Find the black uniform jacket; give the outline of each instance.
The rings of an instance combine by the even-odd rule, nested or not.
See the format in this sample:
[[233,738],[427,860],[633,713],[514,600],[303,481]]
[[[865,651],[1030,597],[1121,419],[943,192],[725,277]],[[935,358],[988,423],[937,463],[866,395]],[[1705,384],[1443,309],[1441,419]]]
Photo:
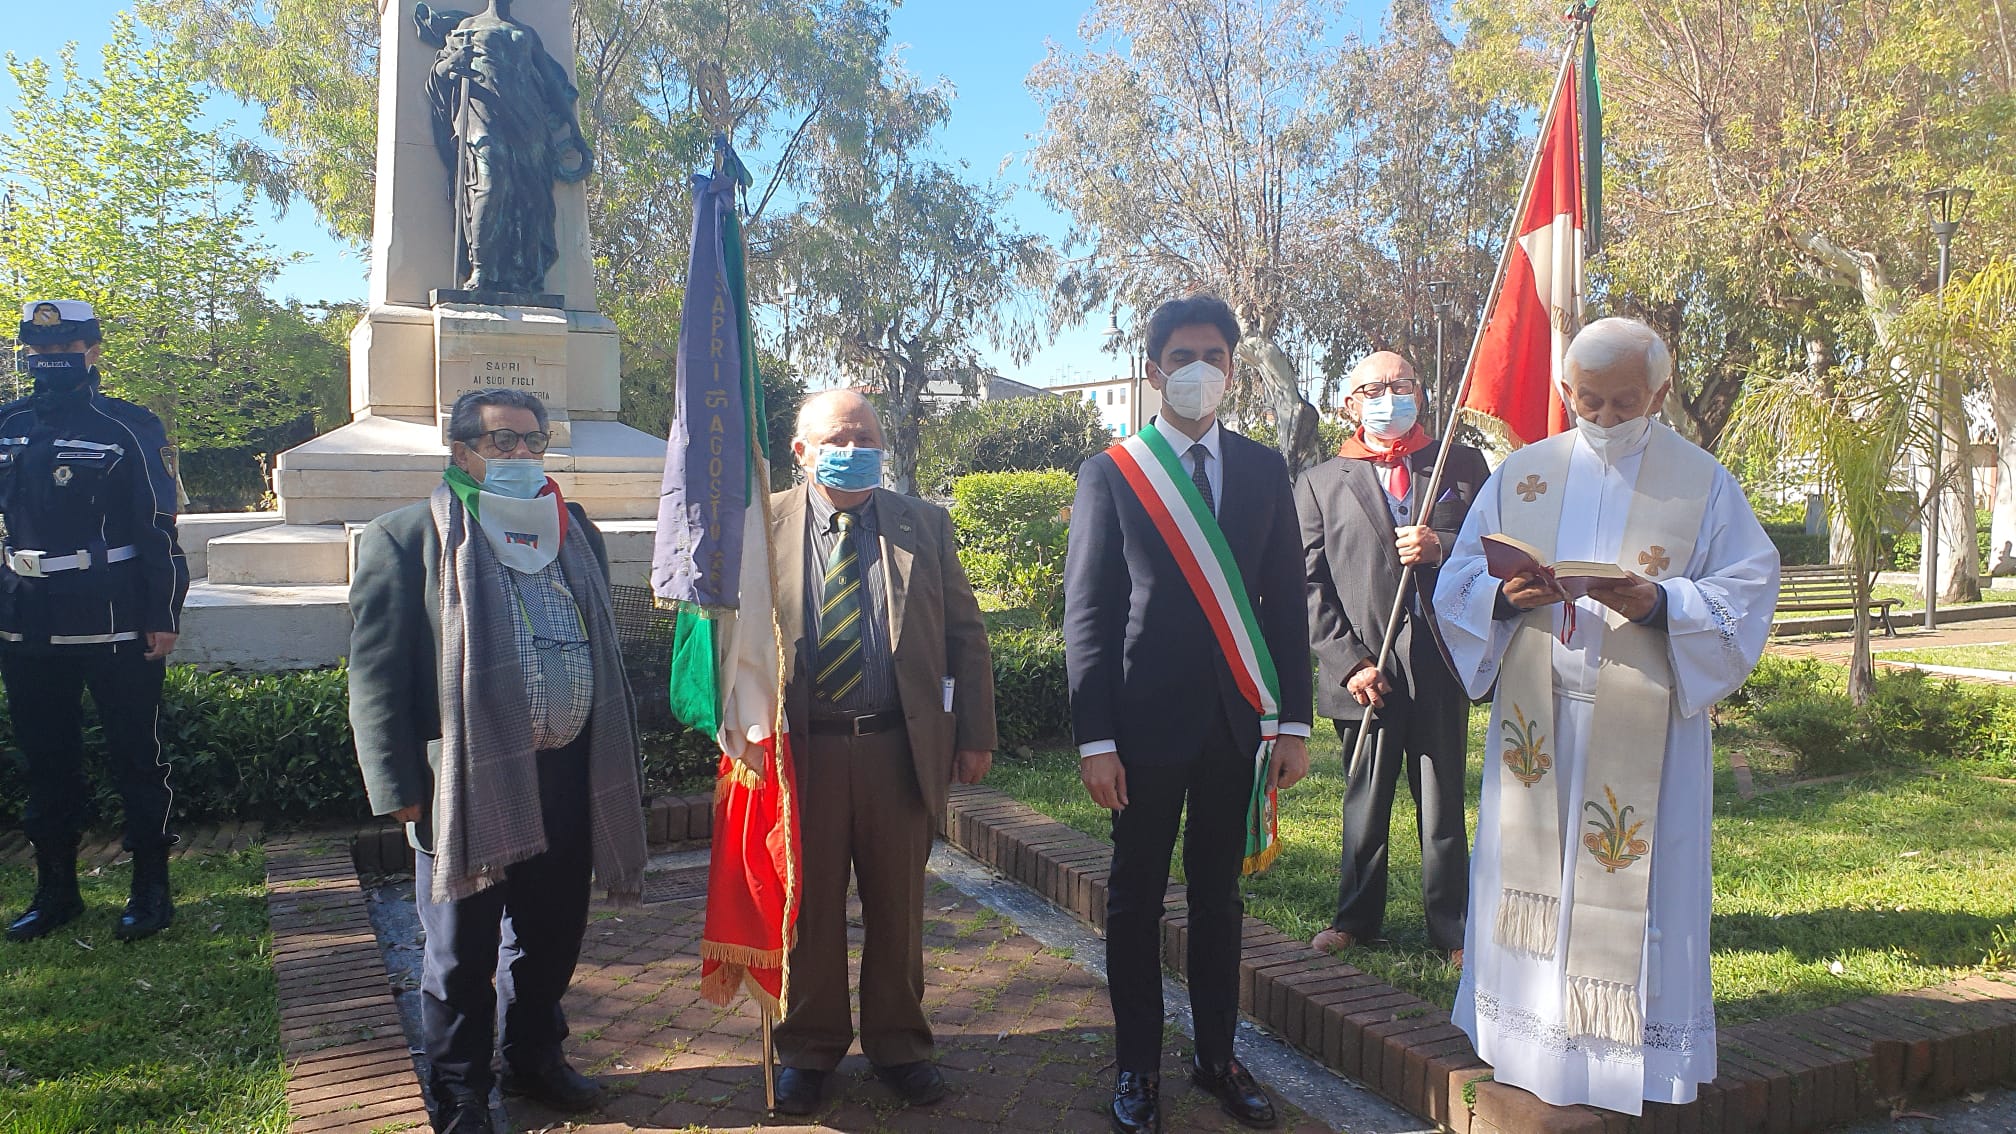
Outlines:
[[[174,456],[159,418],[141,406],[95,393],[54,403],[31,397],[0,407],[0,515],[4,515],[6,562],[0,566],[0,641],[18,647],[108,647],[110,643],[138,640],[153,632],[179,632],[179,619],[189,580],[186,562],[177,542]],[[33,574],[36,554],[45,559],[89,553],[90,567]]]

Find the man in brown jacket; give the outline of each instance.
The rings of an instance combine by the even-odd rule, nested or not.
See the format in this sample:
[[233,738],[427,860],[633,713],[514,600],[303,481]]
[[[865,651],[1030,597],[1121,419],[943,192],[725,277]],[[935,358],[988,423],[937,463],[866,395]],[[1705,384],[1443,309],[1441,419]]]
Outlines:
[[792,447],[809,483],[773,495],[773,541],[786,574],[776,600],[791,662],[784,698],[796,756],[801,815],[803,890],[785,1017],[774,1035],[783,1070],[777,1082],[777,1111],[798,1116],[817,1111],[825,1081],[855,1038],[849,1006],[846,899],[851,865],[862,905],[861,1042],[880,1079],[912,1106],[942,1099],[946,1085],[933,1060],[933,1036],[922,1010],[922,914],[926,860],[951,782],[977,783],[988,771],[996,738],[991,659],[981,614],[955,552],[950,519],[942,507],[880,489],[883,431],[871,405],[858,393],[834,390],[806,400]]

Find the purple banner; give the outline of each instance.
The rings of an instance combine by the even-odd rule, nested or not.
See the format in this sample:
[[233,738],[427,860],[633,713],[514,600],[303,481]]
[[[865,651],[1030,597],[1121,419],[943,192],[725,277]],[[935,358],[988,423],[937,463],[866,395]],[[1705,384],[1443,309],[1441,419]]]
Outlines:
[[745,291],[739,229],[734,216],[736,179],[725,174],[693,177],[695,220],[677,350],[674,416],[669,429],[652,570],[652,589],[659,599],[730,609],[738,606],[744,520],[752,484],[752,444],[748,429],[742,304]]

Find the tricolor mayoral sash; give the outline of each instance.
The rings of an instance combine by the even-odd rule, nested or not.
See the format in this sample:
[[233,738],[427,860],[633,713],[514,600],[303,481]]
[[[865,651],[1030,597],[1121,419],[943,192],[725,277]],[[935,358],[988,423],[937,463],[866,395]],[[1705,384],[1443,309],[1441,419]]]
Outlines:
[[[1570,802],[1580,825],[1572,907],[1566,912],[1566,1030],[1637,1047],[1643,1040],[1643,999],[1639,985],[1646,935],[1649,883],[1673,682],[1666,636],[1606,608],[1582,796]],[[1493,933],[1497,944],[1542,957],[1552,957],[1562,936],[1563,799],[1550,776],[1557,770],[1552,605],[1519,617],[1498,681],[1487,766],[1497,769],[1502,886]],[[1713,458],[1662,424],[1653,423],[1631,499],[1621,546],[1621,564],[1656,583],[1677,575],[1691,558],[1717,468]],[[1518,449],[1497,472],[1503,530],[1555,558],[1568,467],[1577,434],[1572,431]]]
[[1238,566],[1218,522],[1160,430],[1149,427],[1108,449],[1119,471],[1166,542],[1226,658],[1240,693],[1259,715],[1261,740],[1254,758],[1253,780],[1247,810],[1244,873],[1264,872],[1279,854],[1277,801],[1273,783],[1272,755],[1278,731],[1279,681]]

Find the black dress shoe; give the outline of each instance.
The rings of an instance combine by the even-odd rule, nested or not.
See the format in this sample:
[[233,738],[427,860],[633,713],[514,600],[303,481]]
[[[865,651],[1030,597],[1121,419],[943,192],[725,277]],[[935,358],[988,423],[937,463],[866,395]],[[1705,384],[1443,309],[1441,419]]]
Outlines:
[[442,1105],[436,1109],[432,1117],[435,1134],[495,1134],[487,1101],[463,1100]]
[[910,1106],[926,1106],[940,1101],[946,1095],[946,1085],[941,1072],[931,1061],[926,1060],[904,1064],[875,1067],[875,1073],[880,1080],[898,1094]]
[[602,1088],[592,1079],[580,1073],[562,1060],[536,1072],[508,1068],[501,1078],[500,1085],[505,1094],[526,1097],[552,1109],[568,1113],[577,1113],[591,1109],[598,1103],[602,1095]]
[[1208,1067],[1192,1058],[1192,1079],[1194,1084],[1219,1100],[1222,1109],[1241,1123],[1254,1128],[1272,1128],[1278,1124],[1278,1115],[1270,1098],[1238,1060],[1234,1059],[1218,1069]]
[[1121,1071],[1117,1080],[1110,1115],[1112,1130],[1117,1134],[1161,1134],[1162,1127],[1159,1105],[1159,1075]]
[[828,1072],[810,1069],[783,1067],[777,1073],[775,1081],[775,1113],[787,1115],[802,1116],[813,1114],[819,1107]]

